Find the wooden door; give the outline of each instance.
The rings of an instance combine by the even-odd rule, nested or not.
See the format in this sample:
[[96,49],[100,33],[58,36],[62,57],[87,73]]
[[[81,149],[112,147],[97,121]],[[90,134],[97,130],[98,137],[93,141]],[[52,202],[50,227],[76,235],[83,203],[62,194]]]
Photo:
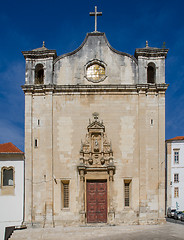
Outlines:
[[107,182],[105,181],[87,181],[87,222],[90,223],[103,223],[107,222]]

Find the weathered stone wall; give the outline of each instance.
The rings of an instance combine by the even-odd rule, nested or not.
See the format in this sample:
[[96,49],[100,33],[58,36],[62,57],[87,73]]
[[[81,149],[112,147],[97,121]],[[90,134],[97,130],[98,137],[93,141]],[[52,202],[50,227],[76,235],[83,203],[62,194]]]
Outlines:
[[102,82],[97,84],[133,84],[137,82],[138,77],[138,73],[137,60],[132,56],[128,54],[122,53],[112,49],[103,33],[97,34],[87,34],[86,38],[80,48],[70,54],[67,54],[57,58],[55,62],[54,83],[64,85],[71,84],[69,85],[82,84],[88,85],[92,83],[86,80],[85,73],[86,64],[95,59],[99,59],[105,64],[106,70],[106,79]]
[[[164,149],[160,149],[160,139],[164,139],[164,131],[159,130],[164,124],[164,113],[159,116],[159,109],[164,106],[159,102],[164,100],[164,96],[160,95],[142,93],[131,95],[119,94],[115,95],[111,94],[78,94],[70,95],[62,94],[39,96],[34,95],[32,102],[33,109],[32,116],[32,140],[34,145],[34,139],[38,139],[38,147],[32,147],[33,171],[33,220],[42,222],[46,205],[53,201],[55,220],[79,220],[79,195],[80,189],[79,174],[77,170],[81,140],[84,140],[87,129],[89,118],[92,118],[92,113],[98,111],[100,120],[102,119],[106,128],[107,136],[112,143],[112,149],[114,153],[114,163],[116,167],[116,174],[114,175],[113,190],[113,202],[116,214],[115,221],[120,222],[128,221],[135,222],[140,218],[143,222],[155,220],[159,217],[158,209],[161,203],[161,218],[165,216],[163,214],[164,204],[159,202],[162,198],[163,192],[159,193],[158,184],[164,184],[163,170],[164,168]],[[67,210],[61,208],[61,180],[64,179],[70,180],[70,208]],[[131,199],[130,208],[124,208],[124,179],[131,179]],[[54,182],[53,175],[56,180],[57,184]],[[38,118],[41,122],[38,126]],[[28,192],[29,197],[30,199],[30,192]]]
[[[139,224],[164,222],[165,157],[164,141],[165,137],[165,91],[167,87],[165,83],[165,62],[166,50],[152,49],[145,48],[136,50],[136,58],[112,49],[103,33],[90,33],[86,38],[81,46],[75,52],[56,57],[55,52],[42,47],[41,50],[24,52],[27,64],[26,83],[23,87],[25,94],[25,143],[26,165],[26,222],[41,223],[44,227],[47,223],[58,224],[65,222],[69,224],[85,223],[86,203],[86,181],[90,179],[107,179],[107,199],[108,223],[130,223]],[[112,144],[113,157],[116,170],[113,179],[108,171],[101,171],[86,172],[83,180],[79,174],[78,169],[80,155],[81,143],[85,138],[89,121],[95,111],[99,113],[99,120],[103,120],[107,137]],[[86,77],[86,67],[93,62],[102,63],[105,69],[105,78],[97,82],[88,81]],[[45,77],[43,85],[34,85],[34,65],[43,61]],[[61,181],[69,181],[69,208],[62,208]],[[156,80],[154,84],[147,84],[147,65],[154,60],[156,67]],[[130,181],[130,207],[124,207],[124,180]],[[80,216],[83,208],[83,220]],[[37,146],[34,145],[37,139]]]

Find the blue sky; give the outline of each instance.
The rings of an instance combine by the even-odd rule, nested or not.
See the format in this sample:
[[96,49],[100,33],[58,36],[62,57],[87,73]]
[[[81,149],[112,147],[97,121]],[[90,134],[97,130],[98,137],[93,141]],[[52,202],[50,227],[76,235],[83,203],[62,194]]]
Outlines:
[[50,49],[56,49],[58,55],[75,50],[83,41],[87,32],[94,32],[94,17],[89,17],[89,12],[94,11],[94,6],[98,5],[98,11],[103,11],[103,16],[98,17],[98,30],[105,33],[112,47],[120,51],[133,55],[136,48],[140,48],[145,46],[145,41],[148,40],[149,46],[156,47],[162,47],[164,40],[166,43],[166,48],[170,48],[166,62],[166,81],[169,85],[166,95],[166,139],[178,136],[184,135],[184,64],[183,60],[184,50],[184,28],[183,13],[184,1],[162,0],[148,1],[98,0],[67,0],[69,1],[55,0],[50,1],[44,0],[33,0],[29,1],[21,0],[7,0],[0,3],[0,143],[8,142],[12,142],[24,151],[24,94],[20,86],[24,84],[25,62],[21,51],[31,50],[42,46],[42,41],[46,41],[46,47]]

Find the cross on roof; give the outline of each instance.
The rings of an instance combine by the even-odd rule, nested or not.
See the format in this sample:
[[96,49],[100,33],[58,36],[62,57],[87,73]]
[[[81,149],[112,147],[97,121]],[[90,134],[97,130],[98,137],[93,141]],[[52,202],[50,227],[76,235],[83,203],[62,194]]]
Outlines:
[[90,12],[90,14],[89,12],[90,16],[95,16],[95,32],[97,32],[97,16],[102,16],[102,12],[97,12],[97,6],[95,6],[95,12]]

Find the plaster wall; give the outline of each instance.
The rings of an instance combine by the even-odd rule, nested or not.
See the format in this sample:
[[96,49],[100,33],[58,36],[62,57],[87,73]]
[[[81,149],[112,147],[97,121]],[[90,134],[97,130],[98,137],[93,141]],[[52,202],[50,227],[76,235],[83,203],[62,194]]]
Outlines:
[[[170,182],[172,182],[172,185],[170,185],[171,189],[171,196],[172,200],[171,204],[171,208],[177,209],[181,211],[183,211],[184,209],[184,200],[183,202],[184,196],[184,143],[183,141],[181,142],[173,142],[171,145],[171,177]],[[174,150],[175,150],[178,149],[179,151],[179,162],[178,164],[174,163]],[[174,195],[174,188],[177,187],[179,188],[179,197],[175,198]],[[179,174],[179,182],[177,183],[174,182],[174,174]]]
[[[10,167],[10,166],[14,167],[15,173],[15,186],[10,186],[6,187],[6,192],[3,186],[1,186],[0,191],[0,204],[1,208],[0,221],[0,239],[3,239],[5,227],[10,226],[20,226],[23,221],[23,211],[24,191],[24,164],[23,160],[18,159],[14,161],[11,161],[11,155],[10,157],[6,157],[6,160],[4,160],[0,159],[0,171],[2,167]],[[12,189],[7,189],[7,188],[11,188]]]

